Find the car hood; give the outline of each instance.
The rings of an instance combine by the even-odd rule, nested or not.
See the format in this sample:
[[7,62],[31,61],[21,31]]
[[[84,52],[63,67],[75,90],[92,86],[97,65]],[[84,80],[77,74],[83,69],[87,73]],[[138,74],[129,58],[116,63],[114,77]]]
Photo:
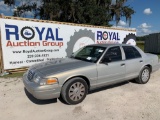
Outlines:
[[66,71],[75,69],[88,66],[95,64],[93,63],[92,63],[84,61],[71,58],[63,58],[59,59],[56,59],[52,61],[43,62],[38,64],[36,64],[29,68],[31,69],[35,71],[35,72],[39,72],[44,75],[46,76],[49,75],[58,73]]

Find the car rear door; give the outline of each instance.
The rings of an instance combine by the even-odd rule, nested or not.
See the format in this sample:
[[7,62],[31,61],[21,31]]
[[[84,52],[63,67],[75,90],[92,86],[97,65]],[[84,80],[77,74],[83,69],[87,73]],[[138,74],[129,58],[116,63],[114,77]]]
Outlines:
[[[126,69],[124,61],[122,59],[122,55],[121,48],[118,46],[114,46],[116,47],[109,47],[107,51],[102,59],[98,65],[97,63],[98,79],[97,84],[98,86],[102,86],[108,84],[119,81],[124,80],[125,76],[125,73]],[[111,61],[107,62],[106,63],[102,62],[105,58],[109,58],[107,57],[111,58]]]
[[143,65],[143,60],[141,55],[137,49],[135,47],[131,46],[123,46],[123,48],[125,55],[126,72],[126,76],[125,79],[130,79],[134,78],[138,76],[141,69]]

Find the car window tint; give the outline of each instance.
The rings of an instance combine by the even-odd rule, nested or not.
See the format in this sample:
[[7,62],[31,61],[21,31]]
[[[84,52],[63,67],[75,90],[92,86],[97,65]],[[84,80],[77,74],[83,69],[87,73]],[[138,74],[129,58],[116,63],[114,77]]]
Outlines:
[[90,55],[93,48],[94,47],[87,47],[83,49],[76,55],[79,56],[85,56]]
[[88,61],[93,62],[97,62],[98,60],[101,56],[105,50],[106,48],[105,47],[93,46],[87,46],[85,47],[79,51],[78,52],[74,52],[76,53],[71,57],[73,57],[77,59]]
[[137,49],[133,47],[133,48],[135,55],[136,59],[137,58],[141,57],[141,55]]
[[141,57],[141,55],[138,51],[138,49],[137,51],[134,47],[130,46],[123,46],[124,51],[126,56],[126,59],[132,59]]
[[123,59],[122,58],[120,47],[116,46],[117,47],[113,47],[109,48],[104,56],[104,58],[108,58],[106,57],[110,58],[111,62],[115,61],[119,61]]

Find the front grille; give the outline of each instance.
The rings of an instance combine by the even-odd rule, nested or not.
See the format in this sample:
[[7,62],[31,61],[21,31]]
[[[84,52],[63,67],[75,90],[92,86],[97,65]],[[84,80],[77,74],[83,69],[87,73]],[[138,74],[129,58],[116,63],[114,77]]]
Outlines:
[[34,73],[34,72],[30,70],[29,69],[28,73],[27,77],[29,78],[27,79],[31,81],[33,79]]

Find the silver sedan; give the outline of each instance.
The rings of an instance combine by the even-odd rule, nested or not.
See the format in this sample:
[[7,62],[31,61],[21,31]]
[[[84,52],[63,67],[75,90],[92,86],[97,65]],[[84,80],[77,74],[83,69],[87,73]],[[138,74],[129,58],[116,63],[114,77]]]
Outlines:
[[89,45],[82,48],[76,52],[71,55],[71,57],[67,58],[60,59],[56,59],[52,61],[42,62],[42,63],[31,66],[28,71],[24,74],[23,79],[24,85],[28,92],[38,99],[49,99],[62,97],[68,104],[77,104],[83,101],[87,95],[88,91],[101,87],[112,84],[133,79],[135,79],[138,84],[144,84],[148,82],[150,78],[150,73],[155,71],[159,69],[158,56],[149,53],[145,53],[137,47],[129,45],[121,44],[95,44],[93,45]]

